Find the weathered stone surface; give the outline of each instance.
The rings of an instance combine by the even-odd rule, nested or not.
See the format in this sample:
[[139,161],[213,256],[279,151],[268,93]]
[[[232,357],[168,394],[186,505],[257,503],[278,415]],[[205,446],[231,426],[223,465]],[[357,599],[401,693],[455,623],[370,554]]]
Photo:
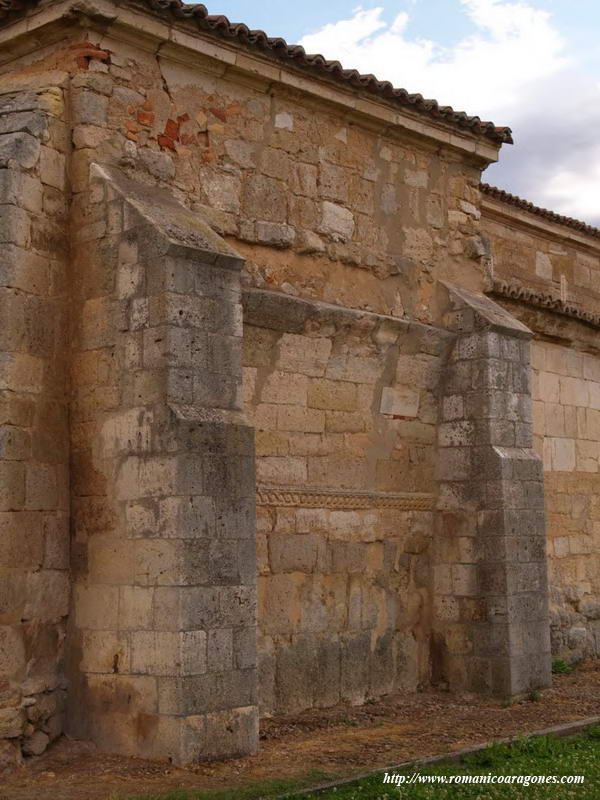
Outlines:
[[9,168],[15,165],[28,169],[33,168],[36,164],[39,158],[41,146],[39,140],[27,133],[13,133],[4,135],[0,139],[0,167],[5,168]]
[[[257,740],[257,705],[268,715],[367,699],[435,682],[511,696],[546,683],[548,659],[544,551],[548,545],[552,649],[570,661],[600,651],[597,557],[600,456],[600,373],[596,329],[600,307],[600,257],[597,236],[479,191],[480,168],[496,158],[496,142],[463,129],[457,137],[449,122],[420,115],[418,140],[390,118],[385,97],[375,103],[287,67],[214,40],[210,64],[177,55],[182,30],[164,16],[151,22],[171,44],[149,59],[147,42],[111,26],[110,50],[77,55],[81,40],[76,11],[64,24],[65,46],[39,51],[6,64],[0,103],[0,706],[8,709],[9,757],[35,751],[60,734],[64,718],[63,663],[69,665],[68,729],[112,751],[184,761],[253,753]],[[85,23],[91,35],[106,36],[102,9]],[[43,15],[30,15],[31,34],[44,40]],[[459,282],[451,308],[441,281]],[[532,446],[545,463],[545,489]],[[73,589],[72,616],[67,625],[69,588]],[[504,307],[482,296],[489,288]]]
[[48,734],[38,730],[24,740],[23,747],[23,752],[28,755],[41,755],[46,749],[50,741]]
[[[76,445],[86,466],[72,487],[73,502],[80,508],[74,525],[86,547],[75,579],[74,622],[69,646],[78,648],[82,659],[71,667],[72,686],[66,724],[76,735],[90,737],[106,748],[119,739],[110,719],[117,709],[105,701],[106,685],[92,681],[93,677],[119,675],[134,682],[153,681],[158,694],[134,693],[127,713],[153,714],[166,737],[147,742],[132,732],[127,752],[185,761],[206,756],[202,732],[210,726],[210,712],[223,711],[236,735],[212,737],[211,758],[256,750],[256,710],[256,671],[242,642],[245,631],[255,632],[254,464],[252,434],[236,411],[238,397],[222,391],[228,381],[233,389],[241,382],[241,331],[239,321],[239,256],[193,213],[165,194],[150,193],[143,185],[104,167],[92,167],[93,190],[82,199],[84,211],[91,197],[99,198],[102,220],[116,220],[113,231],[98,226],[92,240],[105,259],[100,263],[87,257],[87,243],[77,253],[88,264],[97,297],[80,304],[74,346],[77,367],[74,397],[86,401],[90,385],[100,390],[106,380],[126,389],[111,396],[108,407],[91,403]],[[137,365],[145,380],[131,386],[127,359],[115,342],[114,317],[122,299],[133,313],[123,327],[135,331],[143,354]],[[240,642],[234,662],[234,632]],[[84,689],[77,675],[84,674],[88,688]],[[101,354],[109,347],[111,356],[107,362]],[[113,270],[109,280],[103,280],[106,268]]]
[[20,744],[18,740],[10,739],[0,740],[0,771],[9,768],[22,764],[22,757]]
[[[527,330],[487,299],[449,287],[449,318],[458,334],[447,364],[446,398],[441,401],[445,416],[461,418],[438,425],[438,456],[437,473],[440,483],[439,510],[437,522],[438,556],[434,584],[438,613],[435,625],[440,644],[435,672],[452,687],[510,697],[550,684],[550,649],[548,619],[548,593],[544,536],[542,464],[526,435],[516,448],[518,426],[527,425],[529,396],[523,387],[524,400],[517,408],[497,403],[497,390],[505,388],[499,377],[509,373],[514,365],[528,358],[522,342]],[[472,362],[471,380],[460,387],[453,373],[465,363]],[[533,508],[538,509],[536,522],[527,540],[523,534]],[[481,606],[476,615],[465,602],[449,615],[449,611],[455,598]],[[530,612],[525,621],[513,601],[529,603]],[[505,602],[507,611],[497,615],[494,605]]]
[[381,413],[399,417],[404,417],[413,418],[418,416],[419,393],[407,387],[399,387],[394,389],[389,387],[384,387],[381,400]]
[[322,214],[320,230],[324,233],[342,240],[350,238],[354,230],[354,221],[352,213],[347,209],[334,203],[327,201],[323,201],[321,210]]
[[26,718],[22,709],[18,708],[10,708],[6,709],[0,709],[0,737],[5,738],[17,738],[22,734],[25,728]]

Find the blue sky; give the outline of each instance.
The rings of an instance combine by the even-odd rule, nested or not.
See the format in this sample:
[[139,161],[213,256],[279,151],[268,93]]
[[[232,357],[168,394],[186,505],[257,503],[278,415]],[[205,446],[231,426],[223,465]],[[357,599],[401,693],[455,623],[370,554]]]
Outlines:
[[600,0],[374,0],[357,3],[309,0],[293,3],[270,0],[215,0],[218,4],[208,4],[209,13],[223,13],[232,19],[280,36],[356,68],[465,111],[513,127],[515,147],[504,146],[500,163],[489,168],[483,177],[490,182],[559,212],[600,225],[600,30]]
[[[390,22],[399,11],[407,11],[411,14],[410,32],[413,36],[431,38],[447,45],[453,44],[461,37],[472,31],[469,21],[460,11],[459,4],[453,0],[370,0],[354,3],[343,0],[331,0],[325,3],[318,0],[306,0],[296,3],[287,3],[276,0],[218,0],[206,4],[211,13],[223,13],[233,21],[244,22],[251,27],[262,29],[271,35],[279,35],[293,42],[325,25],[347,17],[359,5],[366,9],[380,6],[384,8],[384,18]],[[597,43],[600,29],[600,1],[596,0],[536,0],[531,5],[550,12],[574,46],[589,50],[591,56],[595,48],[596,62],[600,62],[600,56]]]

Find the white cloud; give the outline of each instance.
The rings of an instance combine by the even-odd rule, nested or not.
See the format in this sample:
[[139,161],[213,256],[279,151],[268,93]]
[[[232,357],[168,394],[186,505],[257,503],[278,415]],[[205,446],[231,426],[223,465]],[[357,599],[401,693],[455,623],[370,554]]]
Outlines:
[[316,33],[305,37],[300,43],[308,50],[313,46],[313,41],[318,48],[320,43],[334,41],[336,50],[335,58],[341,59],[354,53],[357,42],[361,42],[378,31],[388,27],[381,17],[382,8],[378,8],[367,10],[358,7],[350,18],[326,25]]
[[[596,216],[600,207],[600,147],[597,147],[594,154],[594,160],[588,167],[587,171],[580,171],[576,172],[572,169],[564,168],[554,174],[547,182],[545,189],[547,196],[554,200],[553,206],[558,210],[578,217],[588,217],[590,210],[595,210]],[[573,193],[576,186],[577,192]]]
[[[553,203],[561,213],[579,215],[594,221],[600,221],[600,183],[598,173],[577,166],[599,156],[594,133],[600,121],[597,79],[580,72],[575,54],[569,54],[568,45],[554,24],[551,15],[530,2],[512,2],[508,0],[454,0],[456,13],[465,13],[472,26],[472,33],[450,48],[428,39],[411,37],[407,32],[409,13],[401,12],[389,25],[381,6],[369,9],[356,8],[348,18],[328,25],[303,38],[300,42],[308,52],[322,52],[327,58],[340,60],[344,66],[358,69],[454,107],[513,128],[517,145],[509,157],[504,147],[500,166],[491,167],[488,179],[543,206]],[[575,135],[577,139],[577,153],[572,152]]]

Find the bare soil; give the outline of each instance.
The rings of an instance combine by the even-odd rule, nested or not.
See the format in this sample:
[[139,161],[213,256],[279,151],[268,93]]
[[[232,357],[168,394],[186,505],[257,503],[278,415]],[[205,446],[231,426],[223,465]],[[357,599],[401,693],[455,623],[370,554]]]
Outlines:
[[255,781],[304,775],[313,768],[330,774],[344,775],[433,755],[451,752],[490,741],[600,714],[600,659],[581,664],[572,675],[554,675],[553,687],[543,692],[538,700],[526,700],[507,706],[493,701],[433,691],[396,695],[359,707],[340,706],[262,722],[260,753],[252,757],[198,765],[186,770],[154,761],[99,754],[91,745],[62,738],[42,756],[28,759],[24,765],[0,776],[0,800],[38,800],[41,796],[50,800],[104,800],[131,795],[156,794],[177,789],[222,790]]

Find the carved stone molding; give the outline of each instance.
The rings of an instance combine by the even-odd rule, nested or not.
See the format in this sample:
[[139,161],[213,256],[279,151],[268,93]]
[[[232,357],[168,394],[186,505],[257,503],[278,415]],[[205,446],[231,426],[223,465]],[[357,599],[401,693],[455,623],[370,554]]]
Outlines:
[[533,306],[548,309],[556,313],[577,319],[600,329],[600,314],[583,309],[571,303],[565,301],[550,292],[540,291],[501,279],[494,278],[488,293],[514,300],[520,301]]
[[302,507],[336,509],[392,509],[404,511],[416,510],[423,511],[434,510],[434,499],[433,495],[422,493],[391,493],[326,489],[271,486],[262,485],[257,487],[257,505],[264,506]]

